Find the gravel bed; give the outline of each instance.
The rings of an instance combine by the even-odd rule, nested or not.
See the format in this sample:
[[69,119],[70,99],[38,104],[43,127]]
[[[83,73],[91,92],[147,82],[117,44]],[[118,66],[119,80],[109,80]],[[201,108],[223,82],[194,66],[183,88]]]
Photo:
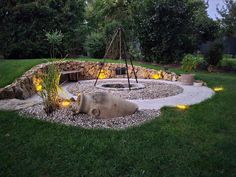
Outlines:
[[51,122],[61,123],[67,125],[77,126],[89,129],[92,128],[97,128],[118,129],[123,129],[132,126],[136,126],[153,119],[159,116],[160,114],[160,110],[139,110],[135,113],[134,114],[129,116],[110,119],[106,120],[102,119],[96,119],[86,114],[81,114],[73,115],[73,113],[70,109],[66,109],[66,108],[55,111],[52,115],[48,116],[47,116],[43,110],[43,106],[40,104],[21,110],[18,114],[31,118],[43,120]]
[[[76,95],[80,92],[86,93],[103,92],[107,92],[125,99],[133,100],[136,99],[151,99],[162,98],[172,96],[179,94],[183,92],[183,88],[179,86],[172,84],[170,84],[159,82],[152,81],[138,82],[144,85],[145,87],[144,89],[136,90],[130,90],[132,91],[127,90],[119,91],[115,91],[100,89],[94,87],[94,81],[82,81],[77,83],[71,84],[67,87],[67,91],[72,94]],[[118,81],[111,80],[113,81],[99,81],[99,84],[106,83],[119,83],[122,81],[116,80]]]

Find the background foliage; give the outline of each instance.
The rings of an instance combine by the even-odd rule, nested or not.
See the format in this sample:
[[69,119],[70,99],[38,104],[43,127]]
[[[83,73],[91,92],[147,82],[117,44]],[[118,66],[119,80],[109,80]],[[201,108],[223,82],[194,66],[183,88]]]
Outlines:
[[199,44],[205,40],[208,40],[214,38],[215,30],[217,30],[217,24],[207,16],[206,8],[207,8],[206,4],[202,1],[180,0],[175,1],[169,0],[148,0],[143,3],[139,3],[136,7],[135,12],[135,19],[137,26],[141,48],[146,60],[151,61],[155,61],[167,63],[174,62],[178,62],[182,57],[184,53],[192,53],[197,50]]
[[235,35],[236,27],[235,15],[236,2],[232,0],[225,0],[225,4],[224,8],[218,10],[222,18],[216,21],[212,20],[207,13],[207,5],[204,0],[115,0],[46,0],[2,0],[0,3],[0,43],[1,41],[0,52],[7,58],[36,58],[49,57],[50,49],[49,45],[46,40],[45,33],[53,31],[61,31],[64,36],[62,43],[57,50],[60,55],[71,54],[71,56],[86,55],[97,58],[103,58],[107,46],[118,27],[123,27],[130,52],[137,60],[141,60],[160,63],[179,63],[185,54],[191,53],[193,54],[198,53],[199,46],[203,43],[214,40],[226,35]]
[[218,9],[219,14],[221,15],[222,19],[220,19],[221,24],[222,26],[223,34],[230,35],[236,35],[236,1],[234,0],[225,0],[225,5],[222,9]]
[[45,33],[56,29],[61,31],[64,35],[63,46],[62,44],[61,53],[66,53],[72,50],[82,50],[81,48],[84,38],[83,34],[84,28],[84,14],[85,2],[81,0],[21,0],[17,1],[13,0],[0,0],[0,40],[1,44],[0,49],[6,58],[24,58],[49,57],[49,47],[46,41]]

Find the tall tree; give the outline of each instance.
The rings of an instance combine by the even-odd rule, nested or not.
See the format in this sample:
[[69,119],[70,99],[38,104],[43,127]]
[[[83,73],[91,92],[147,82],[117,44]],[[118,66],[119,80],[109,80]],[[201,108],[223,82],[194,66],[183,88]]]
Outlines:
[[212,21],[211,21],[207,15],[206,8],[206,4],[201,0],[143,0],[138,2],[134,10],[134,16],[137,27],[136,30],[138,33],[139,39],[141,46],[142,52],[147,60],[152,61],[165,62],[167,63],[176,61],[178,62],[182,57],[184,53],[191,53],[195,51],[200,43],[204,40],[208,40],[215,37],[212,36],[217,25]]
[[[132,20],[130,1],[128,0],[93,0],[89,0],[87,3],[86,14],[88,25],[88,29],[90,29],[90,35],[88,36],[85,44],[87,49],[89,48],[89,52],[91,55],[92,50],[92,48],[94,48],[94,52],[93,53],[97,53],[98,50],[100,54],[100,55],[95,57],[100,57],[101,53],[102,54],[101,50],[105,51],[103,50],[107,47],[101,45],[101,42],[97,42],[97,46],[96,44],[90,45],[92,40],[93,41],[99,41],[96,39],[99,35],[99,38],[105,40],[104,45],[108,44],[110,41],[114,33],[119,27],[123,28],[126,34],[126,37],[128,41],[132,41],[132,40],[134,36],[133,29],[134,24]],[[94,34],[97,33],[99,34]]]
[[224,31],[227,35],[236,35],[236,1],[234,0],[225,0],[225,5],[222,9],[218,9],[218,13],[221,15],[222,19],[220,19],[222,27]]

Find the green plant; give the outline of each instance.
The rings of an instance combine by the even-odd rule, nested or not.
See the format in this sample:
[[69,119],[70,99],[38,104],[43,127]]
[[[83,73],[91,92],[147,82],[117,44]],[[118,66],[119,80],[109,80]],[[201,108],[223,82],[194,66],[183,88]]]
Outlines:
[[134,57],[134,59],[138,60],[142,60],[143,58],[141,51],[141,50],[133,45],[130,45],[129,49],[129,53]]
[[46,34],[47,39],[51,46],[50,51],[51,58],[55,58],[55,49],[57,49],[57,48],[62,42],[62,40],[64,36],[61,31],[55,30],[56,31],[48,32]]
[[[221,60],[220,65],[219,63],[220,66],[226,68],[224,69],[231,70],[233,68],[234,68],[235,65],[233,61],[225,59],[226,60]],[[236,60],[235,61],[236,63]]]
[[33,80],[35,86],[37,91],[39,92],[39,94],[43,100],[44,108],[45,112],[48,114],[50,114],[59,107],[59,98],[58,93],[60,88],[59,84],[60,78],[60,72],[57,66],[53,63],[52,63],[48,65],[47,71],[44,72],[34,77]]
[[204,65],[204,61],[205,62],[203,58],[200,56],[195,56],[190,54],[186,54],[181,63],[182,65],[182,69],[185,71],[190,72],[195,70],[199,67],[197,66]]
[[205,54],[205,56],[204,57],[208,64],[216,66],[221,61],[223,57],[223,46],[222,41],[218,40],[216,40],[210,44],[209,49]]
[[89,56],[96,58],[103,58],[103,57],[105,53],[105,49],[106,47],[104,38],[103,34],[99,33],[91,33],[87,38],[85,42],[85,48]]

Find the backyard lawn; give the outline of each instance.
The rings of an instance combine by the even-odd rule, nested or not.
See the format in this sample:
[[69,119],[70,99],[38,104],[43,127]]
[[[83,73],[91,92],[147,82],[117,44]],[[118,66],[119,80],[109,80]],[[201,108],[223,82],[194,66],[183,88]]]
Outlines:
[[[89,130],[81,128],[62,125],[21,117],[16,112],[0,111],[0,176],[36,177],[40,176],[45,177],[59,176],[63,177],[67,176],[104,177],[112,176],[117,177],[152,177],[150,176],[181,177],[235,177],[236,171],[236,74],[228,73],[218,73],[196,72],[196,78],[206,81],[209,87],[222,86],[225,90],[217,93],[213,98],[198,105],[191,106],[187,111],[181,111],[174,108],[163,107],[161,116],[151,121],[140,126],[118,131],[114,130]],[[0,88],[10,83],[33,66],[46,60],[37,59],[39,60],[14,60],[0,61]],[[145,65],[147,67],[159,69],[160,67]],[[181,70],[174,68],[174,72],[181,73]]]

